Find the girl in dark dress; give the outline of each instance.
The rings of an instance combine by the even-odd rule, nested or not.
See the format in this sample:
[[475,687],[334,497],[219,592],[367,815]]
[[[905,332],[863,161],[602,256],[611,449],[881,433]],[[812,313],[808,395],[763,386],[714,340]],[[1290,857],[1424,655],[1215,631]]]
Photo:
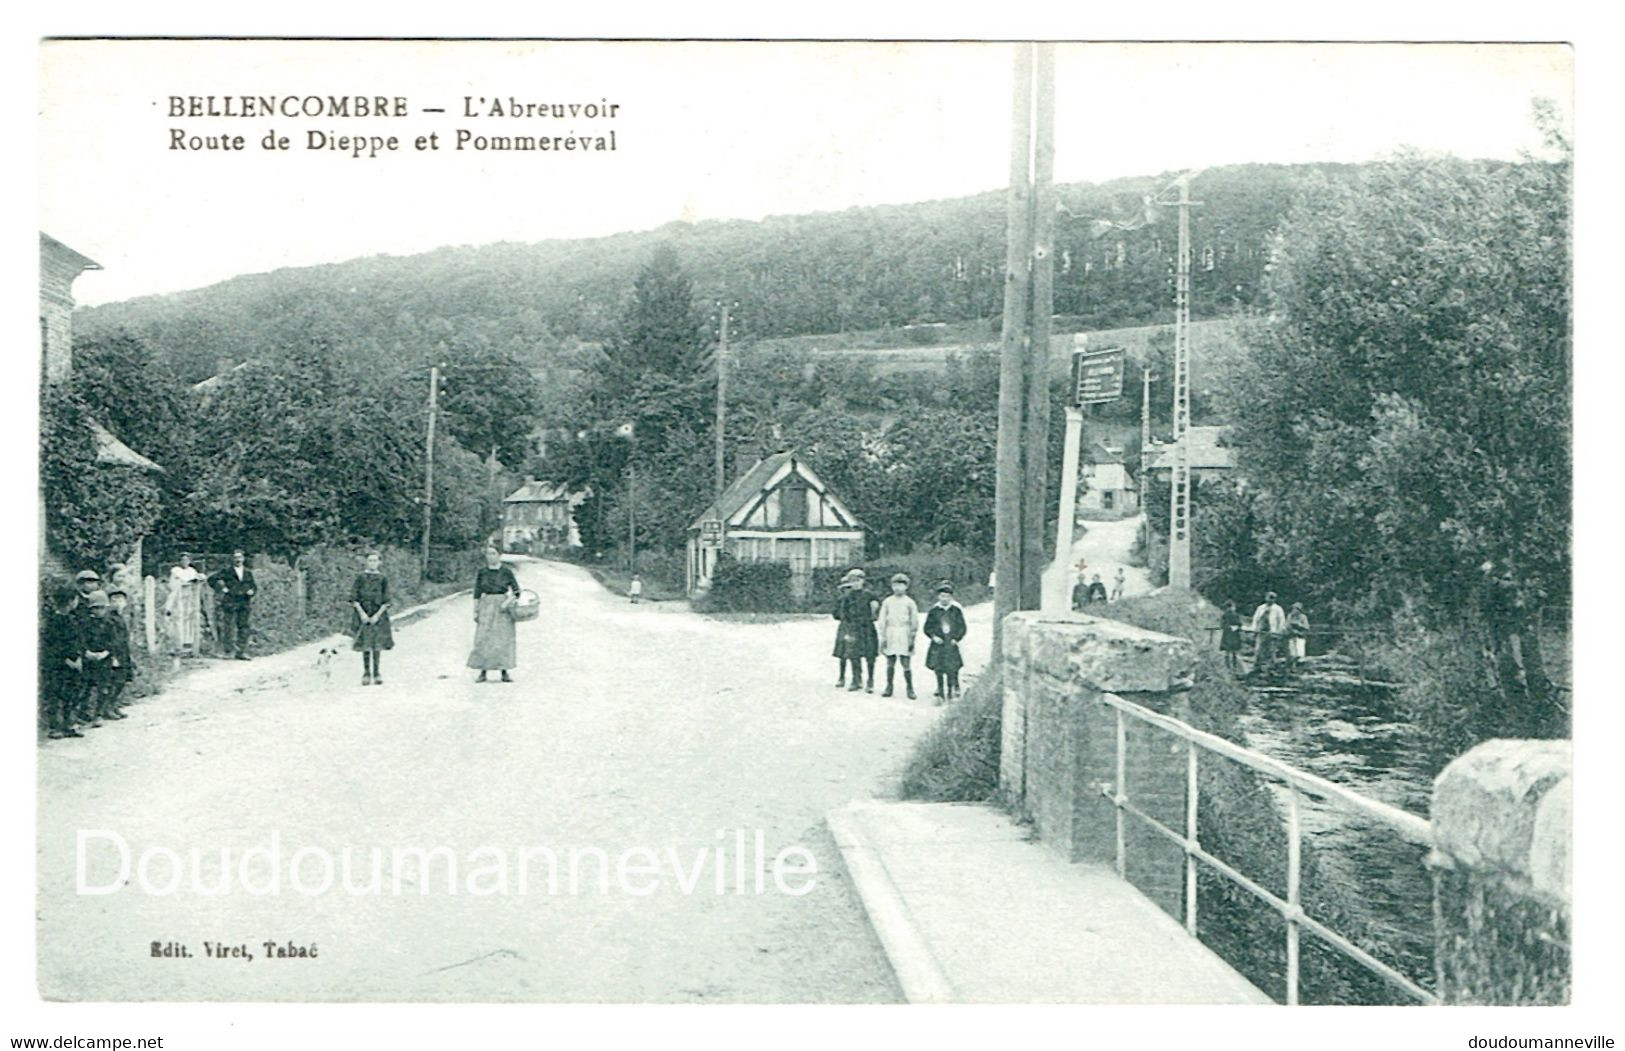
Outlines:
[[362,652],[364,664],[363,684],[382,684],[380,657],[382,651],[393,648],[392,629],[389,614],[388,580],[379,572],[380,556],[375,551],[367,555],[364,571],[355,578],[352,593],[352,615],[350,629],[354,649]]
[[476,633],[472,651],[466,663],[468,667],[480,670],[476,682],[486,682],[488,670],[500,670],[502,682],[512,682],[509,670],[517,665],[515,621],[507,614],[507,607],[520,595],[520,588],[513,571],[502,563],[500,552],[489,544],[485,550],[486,566],[478,572],[474,587]]
[[847,668],[851,667],[851,684],[847,688],[850,693],[864,687],[863,668],[867,665],[867,691],[872,693],[874,688],[874,670],[879,647],[875,621],[880,603],[864,588],[866,577],[863,570],[855,568],[844,575],[832,614],[840,623],[833,652],[840,663],[840,673],[836,687],[846,686]]
[[937,687],[935,696],[939,701],[953,698],[959,694],[959,670],[964,666],[958,643],[966,636],[967,627],[962,608],[954,599],[952,584],[945,580],[938,584],[936,590],[936,601],[926,616],[924,632],[931,641],[925,663],[936,675]]
[[1239,660],[1242,638],[1242,619],[1237,610],[1233,599],[1226,603],[1221,619],[1221,633],[1219,647],[1224,656],[1227,668],[1233,672],[1239,672],[1240,668]]

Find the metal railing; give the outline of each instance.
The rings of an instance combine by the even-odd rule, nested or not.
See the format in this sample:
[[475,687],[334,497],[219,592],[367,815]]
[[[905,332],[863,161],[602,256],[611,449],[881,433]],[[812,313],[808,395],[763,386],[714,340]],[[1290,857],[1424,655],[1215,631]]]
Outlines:
[[[1185,925],[1192,938],[1197,936],[1197,863],[1202,863],[1266,903],[1281,915],[1286,925],[1286,1003],[1296,1005],[1299,1000],[1299,934],[1304,929],[1424,1005],[1440,1003],[1437,996],[1303,911],[1300,894],[1302,834],[1300,797],[1320,798],[1383,825],[1408,842],[1431,849],[1433,843],[1430,822],[1414,814],[1366,797],[1351,790],[1111,694],[1103,694],[1099,701],[1116,712],[1115,785],[1101,784],[1101,793],[1116,806],[1116,869],[1126,879],[1125,815],[1132,815],[1183,850],[1185,857],[1184,891]],[[1220,755],[1286,786],[1288,850],[1285,899],[1278,896],[1202,848],[1198,834],[1199,799],[1198,782],[1200,752]],[[1175,831],[1134,804],[1127,794],[1127,733],[1130,720],[1156,728],[1186,742],[1186,798],[1184,831]]]

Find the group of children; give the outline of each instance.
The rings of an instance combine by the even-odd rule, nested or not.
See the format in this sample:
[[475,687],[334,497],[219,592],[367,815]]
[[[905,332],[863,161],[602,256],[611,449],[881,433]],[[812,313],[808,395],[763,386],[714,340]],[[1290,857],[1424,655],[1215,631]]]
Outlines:
[[52,594],[52,607],[42,623],[41,664],[41,717],[49,738],[83,737],[80,727],[98,727],[108,720],[125,719],[123,694],[133,675],[127,618],[128,593],[117,587],[104,591],[100,575],[89,569],[79,572],[73,585],[62,585]]
[[[865,571],[856,567],[844,574],[832,615],[840,623],[833,654],[841,664],[836,688],[874,692],[877,655],[886,656],[886,684],[882,697],[894,696],[896,665],[902,665],[907,698],[916,699],[911,662],[921,628],[920,608],[908,594],[911,578],[900,572],[890,578],[890,594],[882,600],[867,589]],[[935,585],[935,601],[925,616],[923,630],[930,643],[925,664],[936,676],[935,698],[939,703],[960,695],[959,672],[964,663],[958,647],[967,630],[963,609],[955,600],[952,582],[945,580]]]

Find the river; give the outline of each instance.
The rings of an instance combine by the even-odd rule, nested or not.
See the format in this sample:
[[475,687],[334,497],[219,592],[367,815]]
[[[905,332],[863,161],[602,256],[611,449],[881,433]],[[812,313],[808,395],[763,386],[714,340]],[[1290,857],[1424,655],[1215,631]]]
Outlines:
[[[1249,747],[1371,797],[1425,817],[1430,802],[1432,758],[1417,748],[1389,690],[1306,676],[1296,692],[1255,688],[1241,726]],[[1405,842],[1387,828],[1322,801],[1304,797],[1301,813],[1307,841],[1317,854],[1318,871],[1338,884],[1338,898],[1347,901],[1356,930],[1332,927],[1426,988],[1433,986],[1432,879],[1424,864],[1426,849]],[[1396,990],[1396,1002],[1411,1002]]]

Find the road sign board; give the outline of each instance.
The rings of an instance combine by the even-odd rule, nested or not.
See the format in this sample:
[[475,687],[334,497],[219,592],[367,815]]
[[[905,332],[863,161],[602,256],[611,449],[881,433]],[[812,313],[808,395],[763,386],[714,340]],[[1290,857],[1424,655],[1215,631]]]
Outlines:
[[700,524],[700,541],[707,546],[719,546],[722,541],[722,520],[711,520],[702,520]]
[[1072,404],[1079,406],[1112,402],[1121,397],[1123,392],[1125,368],[1125,350],[1121,346],[1074,350],[1072,360]]

